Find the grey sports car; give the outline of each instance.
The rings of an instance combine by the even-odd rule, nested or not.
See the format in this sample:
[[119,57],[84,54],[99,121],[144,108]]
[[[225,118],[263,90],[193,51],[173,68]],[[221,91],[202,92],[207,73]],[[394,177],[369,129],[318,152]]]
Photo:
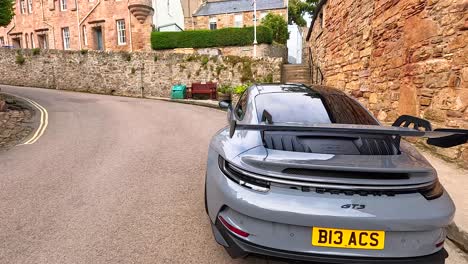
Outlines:
[[391,126],[383,126],[357,101],[338,90],[321,86],[310,87],[293,84],[252,85],[242,96],[233,109],[229,102],[221,102],[220,106],[227,108],[229,125],[214,136],[210,143],[206,179],[205,202],[215,239],[234,258],[257,254],[289,259],[327,263],[444,263],[448,255],[444,249],[445,229],[451,222],[455,212],[454,204],[438,180],[437,173],[422,155],[410,145],[401,140],[402,136],[429,138],[428,143],[442,148],[467,143],[467,130],[433,129],[428,121],[410,116],[402,116]]

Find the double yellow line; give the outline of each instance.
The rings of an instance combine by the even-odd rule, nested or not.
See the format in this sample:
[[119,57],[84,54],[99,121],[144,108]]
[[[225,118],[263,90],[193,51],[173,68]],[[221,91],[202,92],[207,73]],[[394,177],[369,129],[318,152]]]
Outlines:
[[33,137],[26,141],[23,145],[30,145],[36,143],[39,139],[44,133],[48,125],[48,113],[46,109],[42,106],[36,102],[30,99],[24,98],[22,99],[24,99],[36,107],[39,111],[41,115],[40,120],[40,124],[38,128],[34,134]]
[[32,105],[39,110],[40,114],[40,124],[36,131],[35,132],[32,137],[25,142],[19,145],[31,145],[37,142],[39,139],[44,133],[48,125],[48,113],[46,109],[38,103],[30,99],[26,98],[16,95],[9,94],[9,95],[20,98],[26,101]]

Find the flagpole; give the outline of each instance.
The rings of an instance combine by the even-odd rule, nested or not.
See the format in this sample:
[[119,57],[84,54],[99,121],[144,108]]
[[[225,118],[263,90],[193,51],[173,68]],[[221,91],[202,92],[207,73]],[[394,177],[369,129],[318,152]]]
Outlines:
[[257,38],[257,7],[256,0],[253,0],[254,8],[254,44],[253,57],[257,57],[257,43],[258,45]]

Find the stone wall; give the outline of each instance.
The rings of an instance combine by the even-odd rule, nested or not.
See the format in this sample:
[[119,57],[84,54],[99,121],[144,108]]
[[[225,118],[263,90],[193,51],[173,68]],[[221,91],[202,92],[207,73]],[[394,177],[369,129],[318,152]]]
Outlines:
[[[380,0],[345,1],[329,0],[325,4],[314,23],[308,43],[312,48],[314,63],[324,74],[324,84],[340,88],[356,97],[382,121],[391,122],[402,114],[416,115],[430,120],[438,127],[468,128],[468,0],[414,0],[402,1]],[[461,148],[437,151],[448,159],[468,161],[468,150]]]
[[236,85],[244,81],[260,81],[268,79],[278,82],[280,79],[282,59],[276,58],[264,58],[254,59],[245,57],[225,56],[207,56],[178,54],[159,52],[138,52],[134,53],[89,51],[89,52],[74,51],[42,50],[37,56],[30,50],[0,49],[0,84],[36,87],[94,93],[133,96],[141,96],[141,87],[143,87],[145,96],[169,97],[172,85],[180,83],[186,84],[211,81]]
[[[204,48],[185,48],[165,50],[159,52],[170,54],[171,53],[194,54],[202,55],[219,56],[228,56],[253,57],[253,45],[251,46],[230,46],[226,47]],[[286,46],[277,44],[270,45],[268,44],[259,44],[257,47],[257,57],[262,57],[283,58],[286,62],[287,60],[288,51]]]

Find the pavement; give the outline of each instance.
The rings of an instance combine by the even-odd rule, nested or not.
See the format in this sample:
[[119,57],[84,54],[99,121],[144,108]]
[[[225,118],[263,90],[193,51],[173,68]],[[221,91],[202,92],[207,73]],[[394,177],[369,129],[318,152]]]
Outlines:
[[31,107],[25,102],[17,98],[6,95],[0,92],[0,103],[2,98],[7,99],[6,108],[4,112],[0,111],[0,151],[5,151],[22,141],[30,134],[34,127],[31,123],[33,122],[32,118],[33,114]]
[[422,150],[422,153],[436,169],[438,173],[441,182],[452,198],[455,203],[457,209],[453,224],[449,227],[449,237],[468,252],[468,196],[466,191],[468,186],[468,171],[457,166],[456,164],[447,162],[435,156],[429,152]]
[[[242,263],[279,263],[267,259],[255,257],[233,261],[213,239],[208,218],[205,214],[203,200],[204,173],[209,140],[213,134],[226,124],[225,112],[210,108],[144,99],[116,97],[31,88],[2,87],[2,90],[32,99],[48,110],[48,128],[34,144],[19,146],[0,154],[0,263]],[[464,255],[448,241],[447,248],[451,255],[448,264],[468,263]]]

